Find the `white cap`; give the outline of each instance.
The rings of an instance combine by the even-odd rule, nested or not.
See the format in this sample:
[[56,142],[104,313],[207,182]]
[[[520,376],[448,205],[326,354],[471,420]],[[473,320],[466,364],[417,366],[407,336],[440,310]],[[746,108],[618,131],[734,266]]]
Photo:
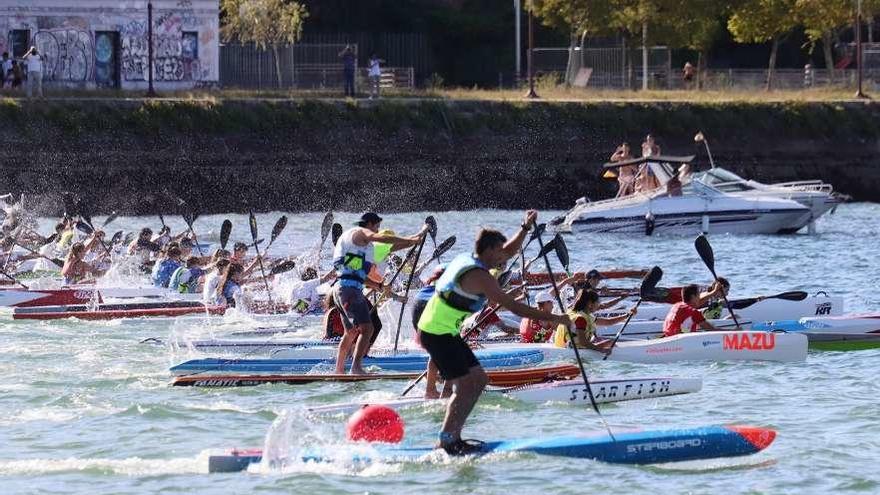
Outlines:
[[549,291],[542,291],[536,295],[535,300],[537,304],[548,302],[554,302],[554,298]]

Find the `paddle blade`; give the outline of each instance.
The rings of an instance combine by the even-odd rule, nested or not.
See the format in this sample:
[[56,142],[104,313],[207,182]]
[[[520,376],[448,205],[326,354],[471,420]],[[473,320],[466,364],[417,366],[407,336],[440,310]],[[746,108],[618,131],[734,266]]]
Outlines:
[[456,236],[451,236],[439,244],[434,251],[432,255],[432,259],[437,259],[448,251],[456,242]]
[[570,260],[568,251],[567,246],[564,240],[558,232],[554,240],[556,244],[555,251],[560,261],[566,272],[566,273],[570,273],[570,267],[569,269]]
[[768,299],[772,298],[793,301],[802,301],[808,297],[808,293],[803,291],[792,291],[788,292],[782,293],[771,296],[768,296],[764,299]]
[[274,275],[286,272],[291,270],[295,268],[296,264],[294,260],[286,260],[279,263],[272,267],[270,271],[270,274]]
[[126,234],[124,240],[123,238],[123,243],[126,245],[130,244],[131,242],[134,238],[134,233],[132,232],[128,232],[130,233]]
[[432,239],[432,241],[436,243],[437,227],[436,219],[432,216],[427,216],[424,223],[428,226],[428,233]]
[[230,237],[232,228],[232,224],[230,220],[225,219],[221,225],[220,236],[220,240],[221,248],[225,250]]
[[701,234],[695,240],[694,244],[696,250],[704,263],[715,278],[718,278],[715,274],[715,263],[713,250],[707,238]]
[[110,241],[110,245],[114,245],[119,243],[122,239],[123,235],[123,231],[120,230],[113,234]]
[[270,244],[274,242],[286,226],[288,222],[288,218],[286,215],[282,215],[273,227],[270,239]]
[[258,232],[257,221],[253,212],[249,212],[249,222],[250,232],[253,240],[256,242],[258,236]]
[[332,224],[332,235],[331,239],[334,246],[337,244],[339,239],[343,233],[343,227],[337,223]]
[[543,224],[538,224],[534,226],[534,228],[526,245],[527,247],[532,242],[543,234],[546,229],[546,223],[541,223]]
[[659,266],[654,266],[645,276],[642,281],[639,292],[641,298],[648,299],[648,297],[659,282],[663,275],[662,271]]
[[558,236],[552,239],[548,243],[544,244],[542,248],[535,259],[543,257],[552,251],[556,250],[557,245],[558,241]]
[[75,227],[82,232],[88,235],[91,235],[94,231],[94,229],[86,222],[80,220],[76,222]]
[[105,227],[112,222],[118,217],[118,213],[114,211],[107,218],[103,223],[103,227],[104,225]]
[[84,212],[81,212],[80,215],[84,222],[90,226],[94,231],[93,224],[93,223],[90,215]]
[[322,245],[330,233],[333,226],[333,215],[332,211],[326,214],[322,222],[321,229],[321,237]]

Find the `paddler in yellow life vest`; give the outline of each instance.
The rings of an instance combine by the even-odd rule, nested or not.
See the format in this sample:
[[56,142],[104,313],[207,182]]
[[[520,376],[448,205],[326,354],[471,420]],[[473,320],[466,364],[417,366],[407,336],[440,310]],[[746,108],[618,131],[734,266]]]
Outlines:
[[484,229],[478,233],[473,252],[460,254],[450,262],[435,285],[435,292],[429,300],[418,322],[421,344],[429,354],[444,380],[451,381],[455,391],[450,400],[439,436],[439,447],[451,455],[466,455],[479,449],[481,444],[462,440],[461,435],[464,424],[488,382],[488,377],[470,348],[460,335],[460,325],[468,316],[479,311],[487,301],[497,303],[520,316],[567,325],[571,322],[567,315],[553,315],[517,302],[500,287],[497,280],[489,274],[489,269],[501,266],[510,258],[517,256],[527,233],[537,218],[537,213],[531,210],[526,213],[524,221],[516,235],[508,241],[500,231]]
[[720,319],[723,311],[725,309],[724,298],[728,295],[730,288],[730,282],[725,278],[719,276],[715,283],[714,281],[708,292],[700,293],[700,306],[704,318],[708,320]]
[[333,262],[338,279],[330,294],[336,306],[340,311],[345,332],[338,347],[335,373],[342,374],[345,370],[345,363],[355,347],[350,374],[364,374],[362,360],[369,348],[374,329],[370,306],[363,292],[365,285],[383,292],[390,290],[382,283],[377,284],[367,276],[375,263],[375,255],[372,243],[381,242],[392,244],[392,250],[413,246],[420,242],[427,233],[428,227],[424,226],[418,234],[410,237],[384,236],[378,233],[383,218],[372,212],[366,212],[355,226],[341,235],[334,249]]
[[[626,314],[611,318],[597,318],[591,314],[600,309],[599,296],[595,291],[587,289],[580,289],[576,294],[574,302],[568,312],[575,334],[575,344],[580,348],[588,349],[606,353],[610,352],[612,341],[608,339],[601,339],[596,336],[596,326],[608,326],[623,322],[630,314],[635,315],[637,311],[634,307]],[[556,330],[553,337],[554,344],[558,347],[569,347],[569,331],[568,327],[560,325]]]

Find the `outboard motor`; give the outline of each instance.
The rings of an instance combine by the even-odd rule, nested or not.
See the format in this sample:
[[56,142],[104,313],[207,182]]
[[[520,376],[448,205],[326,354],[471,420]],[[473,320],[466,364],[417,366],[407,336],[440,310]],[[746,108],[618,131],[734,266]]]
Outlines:
[[645,217],[645,236],[651,236],[655,228],[655,220],[654,215],[650,212],[648,212]]

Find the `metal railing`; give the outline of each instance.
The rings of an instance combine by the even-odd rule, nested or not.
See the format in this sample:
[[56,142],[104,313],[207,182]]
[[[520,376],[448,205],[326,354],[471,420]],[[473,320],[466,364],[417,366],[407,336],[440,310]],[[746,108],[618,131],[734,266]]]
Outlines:
[[[277,48],[277,61],[274,49],[261,50],[252,45],[222,45],[220,53],[220,85],[229,88],[265,89],[340,89],[344,87],[344,66],[339,55],[347,45],[341,44],[297,44]],[[381,88],[415,88],[415,71],[413,67],[382,67]],[[366,88],[368,83],[367,68],[357,66],[355,70],[357,87]],[[357,45],[352,46],[357,58]]]

